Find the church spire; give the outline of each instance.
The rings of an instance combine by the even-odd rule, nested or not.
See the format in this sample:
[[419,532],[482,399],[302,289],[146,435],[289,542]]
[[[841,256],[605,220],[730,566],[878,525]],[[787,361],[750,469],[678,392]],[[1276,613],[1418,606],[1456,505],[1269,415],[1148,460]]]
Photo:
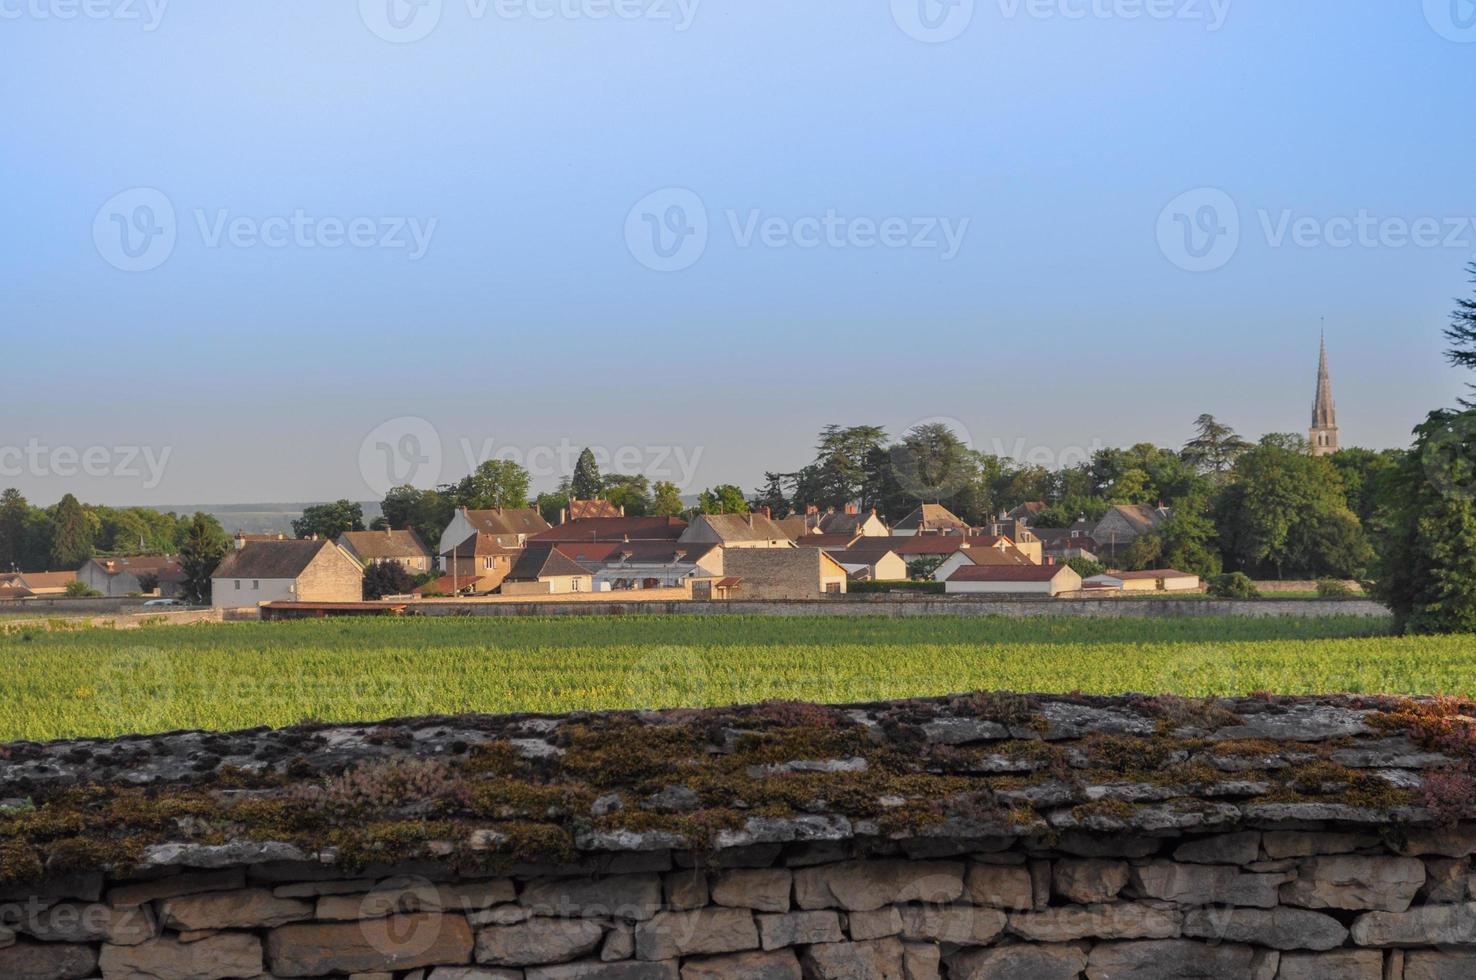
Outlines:
[[1339,449],[1338,429],[1328,362],[1324,328],[1321,340],[1316,393],[1312,415],[1312,423],[1309,438],[1313,454],[1319,456],[1334,454]]

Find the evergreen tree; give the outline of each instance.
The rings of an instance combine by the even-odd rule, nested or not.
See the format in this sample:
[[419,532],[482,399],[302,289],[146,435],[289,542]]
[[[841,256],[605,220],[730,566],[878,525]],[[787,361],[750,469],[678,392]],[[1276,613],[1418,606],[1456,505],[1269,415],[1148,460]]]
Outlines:
[[71,493],[64,496],[55,509],[50,562],[53,569],[70,570],[79,568],[94,554],[93,537],[93,523],[87,512]]
[[[1457,300],[1457,309],[1452,313],[1451,323],[1444,335],[1453,345],[1447,354],[1452,364],[1476,370],[1476,295],[1471,298],[1462,298]],[[1472,262],[1468,267],[1472,284],[1476,286],[1476,262]],[[1464,407],[1474,407],[1476,403],[1463,402]],[[1476,384],[1472,384],[1471,388],[1476,389]]]
[[197,512],[186,530],[180,551],[181,565],[185,580],[182,586],[183,598],[194,604],[209,604],[211,600],[211,578],[231,547],[230,539],[214,516]]
[[1250,448],[1250,444],[1237,435],[1231,428],[1218,422],[1212,414],[1201,414],[1195,422],[1196,437],[1185,444],[1181,454],[1185,461],[1204,471],[1223,475],[1233,466],[1237,458]]
[[302,517],[292,521],[293,534],[299,539],[315,537],[326,540],[334,540],[345,532],[365,530],[362,505],[345,499],[334,502],[305,508]]
[[530,484],[529,472],[519,464],[510,460],[493,459],[481,463],[474,472],[459,484],[456,491],[457,503],[470,509],[477,510],[497,508],[519,508],[527,506]]
[[0,494],[0,572],[7,572],[20,567],[22,562],[25,544],[24,539],[29,507],[25,499],[17,489],[11,488]]
[[571,480],[571,492],[575,500],[593,500],[600,496],[603,489],[603,481],[593,453],[590,448],[585,448],[578,457]]
[[759,507],[768,507],[775,517],[782,517],[792,508],[784,490],[784,475],[772,472],[765,472],[765,484],[755,492],[754,504]]

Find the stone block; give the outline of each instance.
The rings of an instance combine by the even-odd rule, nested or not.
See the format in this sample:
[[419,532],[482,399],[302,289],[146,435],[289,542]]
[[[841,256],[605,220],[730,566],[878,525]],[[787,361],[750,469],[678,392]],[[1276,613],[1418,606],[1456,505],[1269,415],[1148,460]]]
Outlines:
[[261,941],[255,936],[242,933],[217,934],[187,945],[164,937],[135,946],[103,946],[98,961],[100,971],[107,980],[235,980],[239,978],[256,978],[264,972]]
[[787,869],[742,869],[721,873],[711,884],[711,901],[718,906],[750,909],[761,912],[780,913],[789,911],[792,885],[792,873]]
[[476,934],[475,959],[477,963],[507,967],[559,964],[576,959],[599,950],[604,938],[604,929],[597,921],[583,919],[532,918],[522,923],[506,926],[495,926],[481,930]]
[[636,955],[640,960],[657,961],[692,955],[713,955],[758,949],[760,945],[757,928],[751,911],[739,909],[709,909],[688,912],[662,912],[650,920],[639,924],[636,929]]
[[288,977],[314,977],[334,973],[370,972],[375,970],[412,969],[425,966],[470,964],[473,946],[472,932],[464,916],[429,913],[343,923],[293,923],[273,929],[267,936],[266,951],[273,974]]
[[958,900],[964,892],[964,864],[957,862],[916,862],[885,860],[866,862],[854,862],[801,869],[795,872],[795,895],[800,909],[839,908],[848,911],[873,911],[888,905],[910,902],[945,904]]
[[1088,957],[1081,945],[1021,944],[978,950],[966,950],[952,959],[949,980],[1077,980],[1087,967]]
[[841,926],[839,913],[832,911],[810,911],[781,914],[759,915],[757,921],[762,948],[768,950],[818,943],[842,942],[847,938]]
[[1301,864],[1297,878],[1281,888],[1281,900],[1286,904],[1309,908],[1401,912],[1406,911],[1426,880],[1426,868],[1422,861],[1412,858],[1343,855],[1311,858]]
[[1078,904],[1091,904],[1109,902],[1115,899],[1129,883],[1130,877],[1129,865],[1125,862],[1100,859],[1063,859],[1054,863],[1052,885],[1054,893]]

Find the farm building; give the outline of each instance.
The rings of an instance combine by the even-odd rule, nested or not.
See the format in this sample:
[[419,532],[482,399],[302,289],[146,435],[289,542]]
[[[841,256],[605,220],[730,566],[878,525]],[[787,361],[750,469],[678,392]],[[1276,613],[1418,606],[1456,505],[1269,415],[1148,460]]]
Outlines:
[[1081,590],[1082,579],[1073,569],[1064,565],[966,565],[956,569],[946,581],[945,591],[950,594],[1026,595],[1049,597]]
[[257,606],[265,602],[359,602],[362,598],[363,573],[360,564],[334,542],[323,540],[282,540],[249,542],[240,550],[228,554],[212,577],[212,605],[216,608],[241,608]]

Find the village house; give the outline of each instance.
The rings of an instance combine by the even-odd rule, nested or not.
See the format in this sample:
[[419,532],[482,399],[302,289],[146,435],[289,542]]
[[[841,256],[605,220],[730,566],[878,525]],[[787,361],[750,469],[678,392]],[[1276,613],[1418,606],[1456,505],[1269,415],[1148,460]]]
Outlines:
[[1150,505],[1113,505],[1097,523],[1091,535],[1103,555],[1115,557],[1138,537],[1154,532],[1172,516],[1172,510],[1160,503],[1157,507]]
[[1023,521],[1027,523],[1033,523],[1047,507],[1046,501],[1030,501],[1020,505],[1005,513],[1004,518],[1011,521]]
[[1006,538],[1034,564],[1042,564],[1044,555],[1042,542],[1023,519],[1005,517],[986,526],[983,530],[986,535]]
[[268,541],[274,541],[291,540],[288,535],[281,533],[247,533],[238,529],[233,538],[233,543],[236,550],[240,550],[250,543]]
[[921,505],[891,527],[891,534],[897,536],[948,535],[967,535],[970,530],[970,525],[941,505],[935,503]]
[[614,542],[644,540],[676,541],[688,527],[686,522],[674,517],[641,517],[601,516],[575,519],[530,536],[529,543],[591,542],[596,541]]
[[889,528],[879,516],[875,508],[863,512],[857,504],[847,504],[841,512],[829,507],[823,513],[815,506],[808,507],[804,514],[795,514],[784,521],[792,521],[797,518],[802,521],[800,534],[848,534],[852,536],[864,536],[881,537],[889,535]]
[[1069,528],[1032,528],[1034,535],[1041,541],[1043,557],[1054,558],[1058,564],[1077,557],[1096,562],[1098,549],[1095,539],[1091,536],[1095,525],[1084,517],[1080,517]]
[[950,594],[1014,595],[1052,597],[1081,590],[1082,578],[1067,565],[990,565],[965,565],[956,569],[945,582],[945,591]]
[[741,599],[811,599],[847,593],[848,575],[846,571],[826,550],[813,548],[791,548],[741,547],[725,549],[722,558],[722,573],[725,578],[738,580],[730,586],[732,596]]
[[421,574],[433,571],[434,561],[430,552],[413,529],[397,530],[385,530],[376,531],[345,532],[337,540],[337,544],[364,566],[393,562],[399,564],[410,574]]
[[1087,587],[1097,589],[1115,589],[1125,592],[1191,592],[1200,590],[1200,578],[1196,575],[1171,569],[1159,569],[1128,572],[1116,571],[1089,577],[1083,582]]
[[502,583],[500,590],[502,595],[536,595],[588,593],[593,591],[593,574],[553,544],[534,544],[525,548],[514,563],[511,570]]
[[26,598],[65,595],[68,586],[77,580],[77,572],[11,572],[0,574],[0,598]]
[[468,592],[483,594],[495,591],[507,576],[524,548],[516,542],[516,536],[500,535],[481,532],[472,535],[440,556],[440,567],[448,581],[436,585],[436,591],[446,594],[457,594]]
[[107,597],[124,597],[132,595],[157,594],[162,597],[174,597],[184,581],[184,574],[178,558],[174,556],[144,555],[113,558],[95,557],[83,565],[76,574],[77,580]]
[[940,582],[946,581],[957,568],[973,565],[1019,566],[1041,564],[1032,561],[1006,538],[1000,537],[963,539],[978,542],[958,549],[947,555],[933,573],[932,578]]
[[362,598],[363,573],[360,564],[334,542],[326,540],[253,541],[240,550],[228,554],[212,576],[212,605],[216,608],[231,609],[253,607],[265,602],[359,602]]
[[560,545],[559,549],[585,567],[593,567],[596,591],[620,591],[665,588],[684,588],[697,579],[713,579],[722,577],[724,568],[724,549],[714,545],[683,545],[676,542],[632,541],[612,544],[609,551],[598,562],[591,562],[578,553],[581,546],[570,544]]
[[684,544],[718,544],[727,549],[789,549],[795,546],[793,541],[767,514],[750,512],[746,514],[725,514],[697,515],[677,540]]
[[861,582],[907,581],[909,577],[907,561],[891,549],[859,549],[825,550],[847,572],[849,580]]
[[442,556],[477,534],[489,534],[497,537],[504,547],[521,548],[531,536],[549,530],[550,526],[534,508],[496,508],[485,510],[470,510],[459,507],[442,535],[436,551]]

